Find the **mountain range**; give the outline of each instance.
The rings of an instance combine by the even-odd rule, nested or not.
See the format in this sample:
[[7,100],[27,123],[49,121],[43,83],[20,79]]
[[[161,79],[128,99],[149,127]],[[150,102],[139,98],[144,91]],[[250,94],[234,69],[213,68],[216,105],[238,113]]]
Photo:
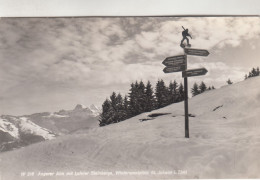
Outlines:
[[93,104],[88,108],[83,105],[79,104],[72,110],[60,110],[59,112],[49,113],[51,112],[35,113],[35,114],[19,116],[5,115],[0,116],[0,151],[6,151],[26,146],[30,144],[46,140],[50,140],[62,135],[71,133],[76,131],[80,129],[82,130],[92,128],[98,126],[98,116],[101,110]]

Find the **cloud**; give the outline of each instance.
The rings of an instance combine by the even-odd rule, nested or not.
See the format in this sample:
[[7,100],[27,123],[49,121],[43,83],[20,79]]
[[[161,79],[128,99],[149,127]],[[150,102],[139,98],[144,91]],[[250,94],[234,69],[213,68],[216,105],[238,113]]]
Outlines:
[[[220,58],[216,55],[227,49],[232,53],[246,41],[252,41],[255,37],[259,39],[260,25],[259,17],[199,17],[185,18],[163,17],[129,17],[127,18],[13,18],[0,18],[0,81],[2,85],[0,93],[5,95],[6,102],[22,101],[26,98],[34,98],[33,103],[38,104],[45,99],[55,99],[53,93],[58,91],[59,97],[55,101],[59,107],[64,103],[66,95],[75,97],[78,101],[78,96],[71,95],[72,90],[87,98],[91,99],[95,103],[89,92],[98,93],[107,88],[107,91],[102,91],[102,95],[109,94],[113,87],[126,90],[131,82],[141,79],[145,81],[150,80],[154,82],[161,78],[168,82],[174,78],[181,80],[181,73],[165,74],[161,71],[164,67],[161,63],[166,57],[180,54],[184,52],[179,46],[181,38],[182,26],[188,28],[193,37],[191,41],[192,47],[207,49],[212,53],[207,59],[193,57],[189,58],[189,68],[204,66],[209,70],[208,81],[215,81],[220,82],[226,79],[227,75],[233,80],[239,79],[240,73],[244,73],[246,69],[240,68],[239,63],[230,71],[230,66],[225,58]],[[257,49],[259,45],[254,43],[249,46],[253,46]],[[28,108],[33,104],[29,103]]]

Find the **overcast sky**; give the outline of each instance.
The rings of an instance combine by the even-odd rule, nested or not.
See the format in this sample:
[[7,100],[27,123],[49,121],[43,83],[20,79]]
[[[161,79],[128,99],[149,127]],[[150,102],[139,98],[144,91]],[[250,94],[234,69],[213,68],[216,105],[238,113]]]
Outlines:
[[175,79],[178,83],[183,81],[180,73],[164,74],[162,62],[167,56],[181,55],[183,51],[180,46],[182,27],[188,28],[193,38],[191,41],[192,47],[206,49],[211,53],[208,57],[188,57],[188,68],[205,67],[209,71],[206,76],[201,76],[189,78],[189,88],[195,81],[199,83],[203,80],[208,85],[219,87],[224,86],[229,77],[233,82],[240,82],[253,67],[260,66],[260,17],[203,17],[181,18],[167,17],[91,18],[0,18],[0,114],[20,115],[46,111],[56,111],[62,109],[72,109],[78,102],[87,106],[94,104],[101,106],[106,97],[109,97],[112,91],[121,92],[123,95],[128,92],[131,83],[137,80],[151,81],[154,87],[157,80],[162,79],[167,83]]

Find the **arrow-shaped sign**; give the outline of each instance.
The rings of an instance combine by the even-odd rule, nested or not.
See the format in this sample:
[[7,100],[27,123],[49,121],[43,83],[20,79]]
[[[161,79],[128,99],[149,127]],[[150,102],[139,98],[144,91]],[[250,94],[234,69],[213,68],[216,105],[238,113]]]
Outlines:
[[186,65],[181,65],[183,66],[179,66],[173,67],[175,66],[172,67],[166,66],[163,70],[164,73],[170,73],[174,72],[185,71],[186,69]]
[[210,53],[206,50],[201,49],[197,49],[185,48],[184,50],[187,55],[203,56],[208,56],[209,54]]
[[183,78],[188,77],[197,76],[204,75],[208,72],[207,69],[203,68],[199,68],[197,69],[193,69],[187,70],[182,72],[182,76]]
[[187,56],[185,55],[181,55],[177,56],[168,57],[161,63],[164,64],[166,66],[172,67],[175,66],[181,66],[185,65],[186,67],[187,61]]

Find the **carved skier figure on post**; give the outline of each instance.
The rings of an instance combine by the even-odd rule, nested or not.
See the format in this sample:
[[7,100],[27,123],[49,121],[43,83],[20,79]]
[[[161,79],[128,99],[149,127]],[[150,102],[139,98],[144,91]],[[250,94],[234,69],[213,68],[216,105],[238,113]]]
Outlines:
[[187,38],[188,36],[192,39],[191,35],[188,33],[188,29],[185,29],[182,25],[182,29],[183,27],[184,31],[182,31],[183,40],[182,38],[180,46],[183,48],[185,47],[185,43],[184,45],[183,43],[186,38],[187,44],[188,45],[186,46],[191,47],[191,44],[189,44],[189,39]]

